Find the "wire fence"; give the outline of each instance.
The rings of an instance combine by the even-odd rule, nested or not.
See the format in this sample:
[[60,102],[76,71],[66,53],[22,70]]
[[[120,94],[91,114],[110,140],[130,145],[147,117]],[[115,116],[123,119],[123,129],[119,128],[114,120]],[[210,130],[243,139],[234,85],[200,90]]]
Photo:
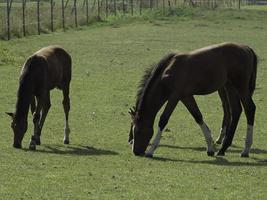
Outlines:
[[223,7],[240,9],[241,5],[262,2],[266,2],[266,0],[186,0],[0,0],[0,39],[9,40],[13,37],[23,37],[27,35],[40,34],[42,33],[53,32],[59,29],[65,30],[69,28],[76,28],[80,26],[89,25],[93,22],[113,16],[122,15],[142,15],[146,11],[157,9],[163,9],[161,10],[170,9],[181,5],[192,6],[201,6],[211,8]]

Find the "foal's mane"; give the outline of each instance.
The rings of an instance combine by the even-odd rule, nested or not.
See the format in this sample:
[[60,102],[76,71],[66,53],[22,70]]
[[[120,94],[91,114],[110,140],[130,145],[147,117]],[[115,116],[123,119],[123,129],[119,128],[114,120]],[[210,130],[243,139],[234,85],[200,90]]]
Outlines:
[[139,84],[137,93],[136,98],[136,110],[137,112],[140,111],[147,93],[149,90],[152,84],[155,80],[162,72],[166,67],[169,61],[175,54],[176,53],[170,53],[166,55],[157,63],[153,64],[145,70],[144,74]]

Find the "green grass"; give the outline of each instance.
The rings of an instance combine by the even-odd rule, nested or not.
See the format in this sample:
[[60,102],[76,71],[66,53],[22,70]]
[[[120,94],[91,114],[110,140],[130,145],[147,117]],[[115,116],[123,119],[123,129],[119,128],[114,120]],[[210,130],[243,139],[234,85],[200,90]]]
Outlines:
[[[130,23],[126,19],[94,26],[78,31],[71,31],[17,39],[8,42],[0,41],[0,103],[0,164],[0,199],[156,199],[243,199],[266,199],[267,178],[266,115],[267,110],[266,99],[267,92],[266,87],[267,24],[266,13],[251,11],[207,11],[198,9],[188,16],[176,16],[162,17],[159,13],[148,19],[135,19]],[[257,53],[259,57],[257,87],[254,96],[257,107],[254,143],[250,158],[239,158],[244,144],[246,122],[243,114],[232,145],[224,158],[206,156],[204,139],[199,128],[185,108],[179,103],[167,127],[171,131],[164,133],[161,147],[156,151],[154,159],[134,157],[127,143],[130,119],[126,110],[135,103],[136,88],[145,68],[170,51],[187,51],[211,44],[231,41],[250,45]],[[40,48],[51,44],[61,44],[73,57],[73,79],[71,85],[71,111],[70,116],[71,144],[67,146],[62,143],[64,122],[61,91],[55,90],[51,93],[52,105],[43,130],[42,145],[34,152],[28,150],[28,143],[33,131],[32,119],[29,115],[29,127],[23,142],[23,150],[18,150],[11,147],[13,138],[10,127],[10,119],[3,112],[14,111],[20,69],[27,57]],[[217,138],[222,118],[222,108],[217,93],[203,97],[197,97],[197,101],[207,123]]]

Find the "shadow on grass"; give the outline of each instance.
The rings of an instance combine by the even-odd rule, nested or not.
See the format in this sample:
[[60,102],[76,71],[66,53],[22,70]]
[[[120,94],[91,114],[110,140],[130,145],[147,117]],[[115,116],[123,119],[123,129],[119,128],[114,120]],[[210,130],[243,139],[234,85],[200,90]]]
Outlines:
[[[250,157],[256,162],[248,162],[250,161],[246,159],[248,158],[243,158],[244,161],[240,161],[232,162],[228,161],[227,159],[223,157],[216,156],[215,155],[214,160],[195,160],[175,159],[171,158],[155,157],[154,157],[150,159],[161,161],[165,161],[180,162],[184,163],[203,164],[219,165],[224,166],[262,166],[267,167],[267,159],[259,159],[254,157]],[[184,147],[169,145],[159,145],[162,147],[177,149],[184,150],[202,151],[206,151],[206,147]],[[267,154],[267,150],[260,149],[256,148],[252,148],[254,149],[251,149],[251,153],[258,154]],[[235,149],[230,149],[226,152],[234,152],[241,153],[242,149],[243,148],[233,145],[230,147]]]
[[161,161],[165,161],[180,162],[185,163],[202,164],[216,165],[223,166],[256,166],[267,167],[267,160],[262,159],[252,158],[255,162],[256,163],[246,162],[246,158],[244,158],[244,162],[239,161],[235,162],[231,162],[226,159],[222,157],[213,157],[216,159],[212,160],[190,160],[178,159],[166,158],[158,157],[154,157],[150,159]]
[[86,146],[82,146],[64,145],[41,145],[46,148],[44,149],[38,149],[38,147],[37,145],[37,149],[34,151],[27,149],[22,149],[25,151],[29,151],[39,153],[58,154],[65,155],[69,155],[88,156],[92,156],[111,155],[118,155],[118,153],[114,151],[102,149],[98,149],[93,147]]
[[[168,145],[162,144],[164,145],[160,145],[160,147],[164,147],[174,149],[186,150],[201,151],[206,151],[206,147],[184,147],[180,146]],[[229,147],[229,149],[225,152],[228,153],[226,152],[237,153],[241,153],[243,149],[243,147],[240,147],[235,145],[231,145],[231,147]],[[257,154],[267,154],[267,150],[256,148],[251,148],[250,153]],[[219,145],[216,145],[216,148],[217,150],[221,148],[220,147]]]

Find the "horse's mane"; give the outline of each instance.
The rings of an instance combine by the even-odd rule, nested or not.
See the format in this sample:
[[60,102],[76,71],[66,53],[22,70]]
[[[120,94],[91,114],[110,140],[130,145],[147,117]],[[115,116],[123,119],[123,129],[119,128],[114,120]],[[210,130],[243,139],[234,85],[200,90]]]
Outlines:
[[158,63],[154,64],[153,64],[145,70],[144,74],[139,84],[137,93],[136,98],[136,111],[138,111],[140,110],[142,106],[148,90],[149,90],[151,85],[158,76],[160,75],[167,65],[166,65],[169,61],[175,54],[176,53],[169,53],[161,59]]

